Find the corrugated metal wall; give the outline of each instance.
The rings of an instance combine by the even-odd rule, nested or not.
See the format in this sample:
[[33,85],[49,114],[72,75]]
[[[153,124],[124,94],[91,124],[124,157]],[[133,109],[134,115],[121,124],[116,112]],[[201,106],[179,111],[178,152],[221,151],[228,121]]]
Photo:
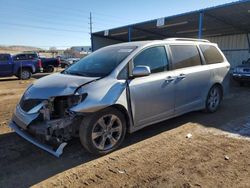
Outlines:
[[104,38],[92,35],[93,45],[92,47],[93,51],[94,51],[100,48],[110,45],[114,44],[121,43],[120,41],[112,40],[113,39]]
[[[220,36],[212,37],[205,37],[210,41],[218,44],[220,48],[224,53],[230,63],[232,68],[242,63],[243,60],[247,60],[250,56],[247,34],[239,34],[237,35]],[[104,38],[96,36],[92,36],[93,42],[93,50],[99,49],[99,48],[113,44],[120,43],[120,41]]]
[[237,35],[220,36],[214,37],[208,37],[206,38],[212,42],[217,43],[224,53],[230,63],[232,67],[232,68],[242,63],[243,60],[248,60],[246,59],[250,58],[249,46],[248,45],[247,34],[241,34]]

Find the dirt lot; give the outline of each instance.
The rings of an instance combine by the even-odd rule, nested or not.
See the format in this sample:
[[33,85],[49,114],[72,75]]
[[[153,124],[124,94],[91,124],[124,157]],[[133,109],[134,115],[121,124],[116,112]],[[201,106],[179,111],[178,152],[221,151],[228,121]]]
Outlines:
[[[13,78],[0,80],[0,187],[26,187],[30,186],[41,187],[49,187],[53,186],[64,187],[173,187],[250,187],[250,99],[250,87],[231,89],[231,93],[224,101],[219,111],[213,114],[207,114],[203,112],[195,112],[151,126],[133,134],[127,136],[122,148],[108,155],[101,157],[91,155],[82,149],[78,140],[74,140],[66,147],[63,156],[58,159],[41,150],[20,138],[8,128],[7,124],[11,117],[12,112],[21,95],[25,88],[35,79],[28,81],[20,81]],[[192,138],[185,138],[188,133],[192,134]]]

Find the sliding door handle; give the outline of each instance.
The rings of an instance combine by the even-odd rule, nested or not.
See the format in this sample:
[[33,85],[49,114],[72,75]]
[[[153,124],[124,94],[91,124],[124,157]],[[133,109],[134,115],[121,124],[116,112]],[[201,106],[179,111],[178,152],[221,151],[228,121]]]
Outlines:
[[176,78],[181,79],[185,79],[186,77],[186,75],[185,74],[181,74]]
[[172,82],[177,78],[175,77],[169,76],[165,78],[165,82],[168,83]]

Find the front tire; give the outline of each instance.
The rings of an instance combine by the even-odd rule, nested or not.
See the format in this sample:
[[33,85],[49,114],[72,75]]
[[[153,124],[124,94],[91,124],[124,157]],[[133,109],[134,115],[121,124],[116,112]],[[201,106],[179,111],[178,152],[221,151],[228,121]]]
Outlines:
[[212,113],[218,110],[219,107],[222,99],[222,91],[221,87],[217,86],[219,85],[214,85],[209,91],[207,96],[206,103],[206,111],[210,113]]
[[126,121],[124,116],[119,110],[109,107],[96,113],[95,114],[83,119],[82,125],[81,123],[80,128],[79,134],[81,143],[85,149],[91,153],[101,155],[109,153],[113,151],[119,147],[123,141],[126,133]]

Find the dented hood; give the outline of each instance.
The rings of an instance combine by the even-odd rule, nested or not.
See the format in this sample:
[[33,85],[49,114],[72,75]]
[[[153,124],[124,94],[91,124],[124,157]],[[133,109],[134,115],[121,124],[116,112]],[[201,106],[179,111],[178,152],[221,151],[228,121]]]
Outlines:
[[39,79],[30,87],[26,90],[25,95],[24,93],[26,99],[48,99],[49,97],[60,96],[65,96],[74,94],[77,88],[81,86],[89,83],[98,79],[98,77],[86,77],[56,73]]

